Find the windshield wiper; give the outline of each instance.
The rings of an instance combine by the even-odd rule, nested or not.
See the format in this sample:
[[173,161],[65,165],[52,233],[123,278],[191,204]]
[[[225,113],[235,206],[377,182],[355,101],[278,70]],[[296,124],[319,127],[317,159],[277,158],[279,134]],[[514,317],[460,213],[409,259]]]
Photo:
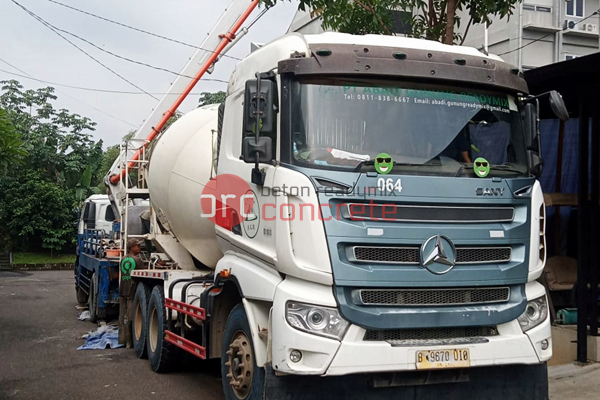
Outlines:
[[374,165],[375,161],[374,159],[372,160],[366,160],[359,162],[353,170],[353,172],[359,172],[362,168],[364,166],[370,165]]
[[490,170],[490,172],[497,171],[507,172],[511,172],[525,174],[526,172],[521,171],[523,170],[518,170],[505,165],[495,165],[497,166],[491,165]]
[[[425,163],[421,164],[413,163],[405,163],[393,162],[393,166],[409,166],[413,167],[432,166],[442,166],[442,163],[438,161],[439,162],[431,162],[434,160],[430,160]],[[370,165],[374,165],[375,161],[376,160],[364,160],[366,161],[362,161],[354,168],[353,172],[359,172],[362,168],[362,167]]]
[[[524,174],[525,172],[515,169],[505,165],[491,165],[490,168],[490,173],[494,173],[492,172],[496,171],[518,173]],[[473,164],[471,163],[465,163],[460,165],[459,169],[457,171],[454,175],[454,177],[456,177],[467,167],[471,168],[472,170]]]
[[472,168],[473,163],[467,164],[469,163],[464,163],[463,165],[462,163],[456,172],[453,177],[457,177],[464,169],[465,167],[470,166]]

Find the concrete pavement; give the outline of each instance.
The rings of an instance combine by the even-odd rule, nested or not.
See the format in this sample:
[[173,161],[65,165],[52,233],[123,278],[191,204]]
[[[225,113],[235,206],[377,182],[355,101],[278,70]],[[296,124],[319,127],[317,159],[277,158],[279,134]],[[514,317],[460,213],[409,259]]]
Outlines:
[[173,373],[162,375],[152,372],[147,361],[137,359],[133,351],[124,349],[76,351],[76,348],[83,344],[82,335],[95,328],[95,324],[77,321],[73,274],[69,271],[0,272],[0,399],[30,399],[43,400],[98,399],[140,400],[153,399],[194,399],[223,400],[220,377],[217,369],[203,368],[200,360],[194,371]]

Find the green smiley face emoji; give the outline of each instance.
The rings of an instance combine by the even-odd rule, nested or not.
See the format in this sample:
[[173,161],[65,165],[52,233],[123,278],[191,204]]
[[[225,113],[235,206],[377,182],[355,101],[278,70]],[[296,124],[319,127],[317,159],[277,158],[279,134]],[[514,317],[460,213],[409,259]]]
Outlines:
[[480,158],[475,159],[473,166],[474,171],[477,176],[483,178],[487,176],[489,174],[490,170],[490,165],[488,161],[484,158],[478,157]]
[[391,171],[393,167],[393,162],[392,158],[389,154],[385,153],[379,153],[375,159],[375,163],[374,163],[376,171],[380,174],[389,174]]

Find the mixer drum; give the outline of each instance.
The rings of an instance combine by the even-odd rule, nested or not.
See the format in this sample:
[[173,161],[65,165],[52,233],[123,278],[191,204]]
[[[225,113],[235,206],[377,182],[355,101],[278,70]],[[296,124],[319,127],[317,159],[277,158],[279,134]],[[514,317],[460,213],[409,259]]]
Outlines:
[[201,217],[201,194],[206,184],[210,179],[216,138],[218,110],[219,105],[211,105],[199,108],[183,116],[161,135],[154,147],[150,158],[147,179],[153,209],[166,217],[171,231],[191,255],[208,267],[214,268],[217,262],[223,255],[218,245],[215,234],[215,226],[209,219]]

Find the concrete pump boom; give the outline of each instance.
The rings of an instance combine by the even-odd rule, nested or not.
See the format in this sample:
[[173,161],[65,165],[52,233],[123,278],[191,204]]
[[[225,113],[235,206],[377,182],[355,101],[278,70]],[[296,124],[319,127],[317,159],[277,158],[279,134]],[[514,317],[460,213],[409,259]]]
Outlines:
[[[116,215],[120,216],[122,212],[121,195],[126,190],[122,179],[139,158],[142,148],[146,148],[157,136],[187,96],[206,72],[231,48],[233,44],[247,33],[247,28],[241,28],[244,23],[257,6],[260,0],[233,0],[212,29],[158,104],[131,140],[143,143],[140,148],[133,150],[125,148],[113,164],[105,178],[105,182],[109,196]],[[173,94],[179,94],[174,103],[169,96]],[[202,65],[199,71],[197,65]],[[195,76],[191,80],[188,76]]]

